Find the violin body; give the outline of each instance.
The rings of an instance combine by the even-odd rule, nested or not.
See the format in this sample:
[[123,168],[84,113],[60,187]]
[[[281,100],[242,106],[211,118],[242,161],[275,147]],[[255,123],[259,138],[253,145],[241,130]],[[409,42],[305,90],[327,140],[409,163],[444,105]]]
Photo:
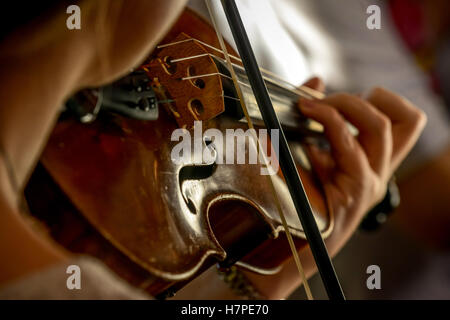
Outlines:
[[[171,30],[142,66],[161,100],[168,99],[174,102],[164,104],[156,121],[142,121],[115,114],[104,113],[90,124],[81,123],[76,119],[65,119],[58,122],[43,153],[41,160],[26,189],[26,197],[32,214],[44,222],[51,236],[72,252],[92,255],[100,259],[123,278],[155,296],[172,288],[177,288],[217,262],[225,267],[237,263],[243,268],[263,274],[275,274],[289,257],[290,253],[267,176],[260,174],[262,164],[244,164],[190,163],[176,164],[171,158],[171,151],[178,142],[171,139],[173,131],[180,127],[192,132],[193,121],[202,120],[203,129],[214,128],[225,134],[227,129],[247,129],[248,125],[236,116],[230,103],[216,93],[225,91],[225,81],[221,75],[180,80],[185,76],[221,73],[211,54],[195,59],[181,59],[212,52],[210,48],[195,41],[184,41],[193,38],[215,47],[219,47],[215,32],[209,24],[190,10],[185,10]],[[303,146],[303,139],[291,139],[293,155],[321,232],[326,237],[332,230],[332,214],[328,207],[325,194],[317,182]],[[298,248],[306,245],[305,237],[281,173],[272,177],[283,211]],[[247,153],[255,146],[247,141],[245,149]],[[163,45],[180,42],[176,47]],[[193,101],[201,101],[200,108]],[[229,52],[236,53],[228,45]]]

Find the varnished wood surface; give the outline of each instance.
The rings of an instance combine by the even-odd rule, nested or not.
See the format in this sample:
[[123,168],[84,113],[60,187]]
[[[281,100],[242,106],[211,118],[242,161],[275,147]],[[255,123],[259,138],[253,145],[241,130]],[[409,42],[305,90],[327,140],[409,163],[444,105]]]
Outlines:
[[[158,121],[144,122],[107,114],[101,115],[93,124],[82,124],[73,119],[61,121],[57,124],[44,151],[41,161],[45,169],[72,205],[71,216],[78,210],[85,224],[79,224],[81,229],[88,228],[90,233],[99,233],[86,238],[81,246],[73,246],[74,240],[61,242],[74,251],[90,253],[100,258],[104,257],[110,267],[133,284],[146,287],[151,294],[157,294],[174,281],[187,280],[213,261],[242,260],[260,272],[274,272],[290,255],[287,243],[282,236],[275,240],[282,228],[266,176],[260,176],[261,165],[215,165],[208,177],[187,179],[180,185],[180,172],[185,167],[197,167],[192,164],[176,165],[169,157],[175,142],[170,141],[171,133],[181,125],[171,111],[161,113]],[[205,119],[214,118],[204,123],[204,129],[216,128],[223,132],[227,129],[246,128],[244,124],[222,113],[223,103],[203,97],[200,89],[190,87],[186,90],[172,89],[169,95],[177,101],[177,109],[188,110],[185,104],[195,95],[207,105],[214,105],[211,111],[222,115],[205,112]],[[307,160],[297,157],[297,163],[321,231],[328,235],[332,225],[325,198],[308,166]],[[214,46],[218,45],[214,31],[202,20],[190,11],[186,11],[163,42],[171,41],[183,32]],[[273,179],[291,231],[296,237],[298,247],[305,245],[304,236],[286,186],[281,176]],[[42,201],[46,194],[28,189],[29,201]],[[60,241],[64,233],[71,234],[71,224],[61,223]],[[48,181],[38,175],[33,178],[30,187],[39,188],[39,181]],[[206,85],[216,90],[220,83],[219,78],[213,79]],[[82,238],[86,235],[79,230],[76,235]],[[206,61],[208,68],[214,68],[210,61]],[[205,86],[205,95],[212,95]],[[186,81],[181,86],[193,86]],[[159,70],[155,76],[163,77]],[[202,49],[196,45],[193,51]],[[62,211],[53,213],[64,215]],[[256,243],[250,239],[260,239]]]

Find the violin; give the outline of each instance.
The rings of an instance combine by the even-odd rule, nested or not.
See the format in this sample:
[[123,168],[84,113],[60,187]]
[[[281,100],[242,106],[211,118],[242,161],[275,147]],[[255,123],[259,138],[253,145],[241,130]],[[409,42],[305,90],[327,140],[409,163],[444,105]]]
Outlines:
[[[175,291],[216,263],[225,268],[235,264],[244,269],[261,274],[275,274],[292,254],[287,243],[286,234],[267,177],[260,174],[265,164],[235,164],[189,161],[178,163],[172,162],[171,151],[178,142],[171,139],[173,131],[181,128],[192,134],[196,121],[201,121],[204,130],[215,129],[225,135],[227,129],[248,129],[248,124],[241,110],[229,68],[214,29],[207,21],[189,9],[185,9],[173,27],[142,65],[126,77],[100,90],[84,90],[71,99],[53,131],[46,147],[25,191],[30,212],[41,221],[52,237],[63,246],[74,253],[91,255],[102,260],[108,267],[130,283],[154,296],[164,296]],[[333,213],[328,204],[326,195],[314,173],[305,146],[312,143],[327,148],[321,125],[302,116],[295,106],[300,96],[313,94],[312,90],[294,88],[268,72],[263,72],[265,82],[276,111],[288,139],[290,148],[321,235],[324,239],[333,231]],[[307,245],[305,231],[300,223],[283,174],[271,176],[288,229],[298,250]],[[257,128],[263,127],[263,121],[240,59],[232,46],[226,44],[249,114]],[[255,145],[246,140],[245,151],[246,157]],[[212,143],[204,139],[201,152]],[[82,109],[85,104],[91,106],[88,111]]]

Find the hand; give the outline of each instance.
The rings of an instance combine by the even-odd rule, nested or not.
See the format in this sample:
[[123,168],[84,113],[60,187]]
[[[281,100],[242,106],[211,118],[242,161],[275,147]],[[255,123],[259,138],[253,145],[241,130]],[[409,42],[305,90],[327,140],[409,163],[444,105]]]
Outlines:
[[[340,242],[346,241],[356,228],[367,211],[382,199],[386,191],[387,183],[393,173],[415,144],[426,122],[425,114],[405,99],[385,89],[375,87],[366,100],[355,95],[341,93],[332,95],[322,100],[314,100],[301,99],[299,106],[304,115],[313,119],[323,124],[331,147],[331,152],[324,152],[315,147],[310,147],[310,157],[314,167],[323,186],[329,202],[335,213],[335,227],[342,233]],[[356,138],[349,131],[346,120],[359,129],[359,134]],[[317,79],[311,83],[316,86],[323,86]]]
[[[333,232],[325,241],[329,253],[332,257],[343,247],[360,223],[366,212],[384,196],[388,180],[416,142],[426,122],[426,115],[405,99],[385,89],[375,88],[366,100],[354,95],[341,93],[332,95],[322,100],[311,100],[301,99],[299,105],[301,112],[306,116],[323,124],[331,149],[329,153],[313,147],[310,148],[310,160],[322,184],[335,218]],[[300,285],[301,281],[293,259],[291,257],[284,265],[280,272],[272,276],[263,276],[248,272],[245,273],[254,286],[265,296],[272,300],[285,298]],[[299,253],[307,277],[311,276],[317,268],[309,247],[305,247]],[[323,83],[315,77],[304,85],[320,91],[324,89]],[[359,129],[359,134],[356,138],[350,133],[346,120]]]

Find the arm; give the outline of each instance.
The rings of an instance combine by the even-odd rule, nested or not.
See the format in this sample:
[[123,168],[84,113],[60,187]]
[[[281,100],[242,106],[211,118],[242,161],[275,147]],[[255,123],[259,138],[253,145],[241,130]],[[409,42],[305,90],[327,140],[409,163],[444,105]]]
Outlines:
[[435,156],[427,162],[416,168],[410,172],[399,181],[399,187],[401,199],[401,204],[393,216],[393,220],[400,228],[413,236],[419,241],[438,249],[447,250],[450,248],[450,220],[448,194],[448,190],[450,190],[450,144],[445,150]]

